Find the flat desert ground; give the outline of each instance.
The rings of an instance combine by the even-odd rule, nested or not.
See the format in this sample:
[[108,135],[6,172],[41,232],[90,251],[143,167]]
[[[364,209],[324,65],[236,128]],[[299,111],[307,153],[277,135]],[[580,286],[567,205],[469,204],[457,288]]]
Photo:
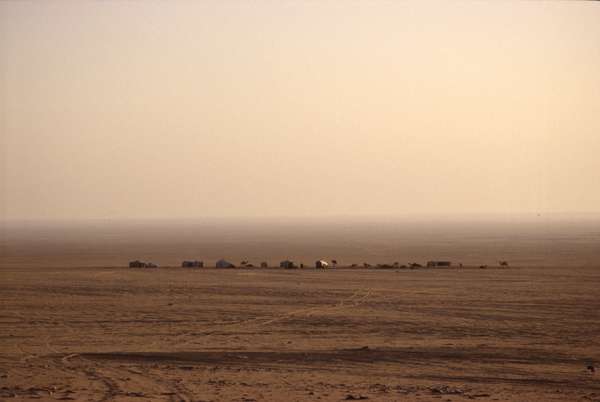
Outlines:
[[[360,399],[382,401],[600,401],[600,269],[596,267],[519,267],[484,269],[371,270],[357,269],[314,270],[250,269],[225,270],[168,268],[136,269],[113,267],[44,267],[38,264],[7,264],[0,269],[0,401],[59,400],[96,401],[335,401]],[[586,367],[596,366],[596,374]]]

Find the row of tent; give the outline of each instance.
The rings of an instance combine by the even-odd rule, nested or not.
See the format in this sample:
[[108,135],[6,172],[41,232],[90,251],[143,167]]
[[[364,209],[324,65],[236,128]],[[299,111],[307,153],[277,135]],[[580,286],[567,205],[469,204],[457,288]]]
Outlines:
[[[377,264],[376,266],[366,263],[362,264],[364,268],[420,268],[424,266],[414,262],[407,265],[401,265],[397,262],[390,264]],[[129,263],[129,268],[157,268],[159,265],[152,262],[147,262],[136,260]],[[291,269],[304,268],[304,263],[297,264],[293,261],[289,260],[280,261],[279,268]],[[426,262],[426,267],[430,268],[441,267],[451,267],[453,262],[436,260]],[[186,260],[182,262],[181,266],[187,268],[202,268],[205,266],[203,261],[193,260]],[[318,260],[314,263],[314,267],[320,269],[337,266],[337,260],[331,260],[331,263],[324,260]],[[224,259],[221,259],[215,262],[215,268],[236,268],[236,265]],[[255,266],[247,261],[242,261],[239,266],[246,268],[251,268]],[[506,261],[499,261],[499,265],[507,268],[510,264]],[[269,268],[268,262],[261,262],[259,266],[262,268]],[[358,267],[357,263],[349,266],[353,268]],[[487,265],[482,265],[478,268],[487,268]],[[459,267],[463,266],[462,262]]]

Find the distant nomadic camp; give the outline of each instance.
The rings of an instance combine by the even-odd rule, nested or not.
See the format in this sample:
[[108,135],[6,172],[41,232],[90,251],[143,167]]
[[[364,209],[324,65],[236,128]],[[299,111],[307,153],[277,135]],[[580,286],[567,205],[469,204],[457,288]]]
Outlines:
[[[427,268],[447,268],[455,266],[459,268],[463,268],[463,263],[458,263],[454,265],[451,261],[443,260],[428,260],[424,266],[416,262],[410,262],[406,264],[400,264],[400,262],[371,264],[366,262],[360,265],[355,263],[341,266],[341,268],[390,269],[414,269],[426,267]],[[269,268],[268,262],[264,261],[254,264],[247,260],[242,260],[238,266],[229,261],[224,259],[219,259],[214,266],[216,268],[254,268],[258,267],[263,268]],[[279,263],[279,268],[290,269],[295,269],[304,268],[310,266],[303,263],[297,263],[291,260],[287,259]],[[129,261],[129,268],[156,268],[160,266],[155,263],[138,260]],[[314,267],[317,269],[337,268],[337,260],[328,261],[323,259],[315,260]],[[183,260],[181,264],[182,268],[205,268],[205,263],[201,260]],[[501,259],[498,263],[500,267],[508,267],[509,263]],[[474,265],[474,267],[485,268],[489,266],[485,265]]]

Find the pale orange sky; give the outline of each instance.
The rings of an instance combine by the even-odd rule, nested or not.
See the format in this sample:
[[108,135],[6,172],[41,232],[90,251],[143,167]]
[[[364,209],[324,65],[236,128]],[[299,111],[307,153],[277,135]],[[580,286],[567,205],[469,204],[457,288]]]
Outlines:
[[236,2],[52,2],[0,2],[0,145],[1,149],[0,216],[5,219],[160,218],[239,216],[295,216],[600,212],[600,3],[588,2]]

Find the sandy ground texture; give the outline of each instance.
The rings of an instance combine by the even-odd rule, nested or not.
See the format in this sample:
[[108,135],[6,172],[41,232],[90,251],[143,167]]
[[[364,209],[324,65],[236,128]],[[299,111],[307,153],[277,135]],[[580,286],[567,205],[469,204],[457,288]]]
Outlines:
[[221,270],[211,269],[45,268],[21,266],[0,269],[0,397],[1,401],[56,400],[99,401],[315,401],[369,400],[384,401],[600,401],[600,268],[547,268],[383,270]]

